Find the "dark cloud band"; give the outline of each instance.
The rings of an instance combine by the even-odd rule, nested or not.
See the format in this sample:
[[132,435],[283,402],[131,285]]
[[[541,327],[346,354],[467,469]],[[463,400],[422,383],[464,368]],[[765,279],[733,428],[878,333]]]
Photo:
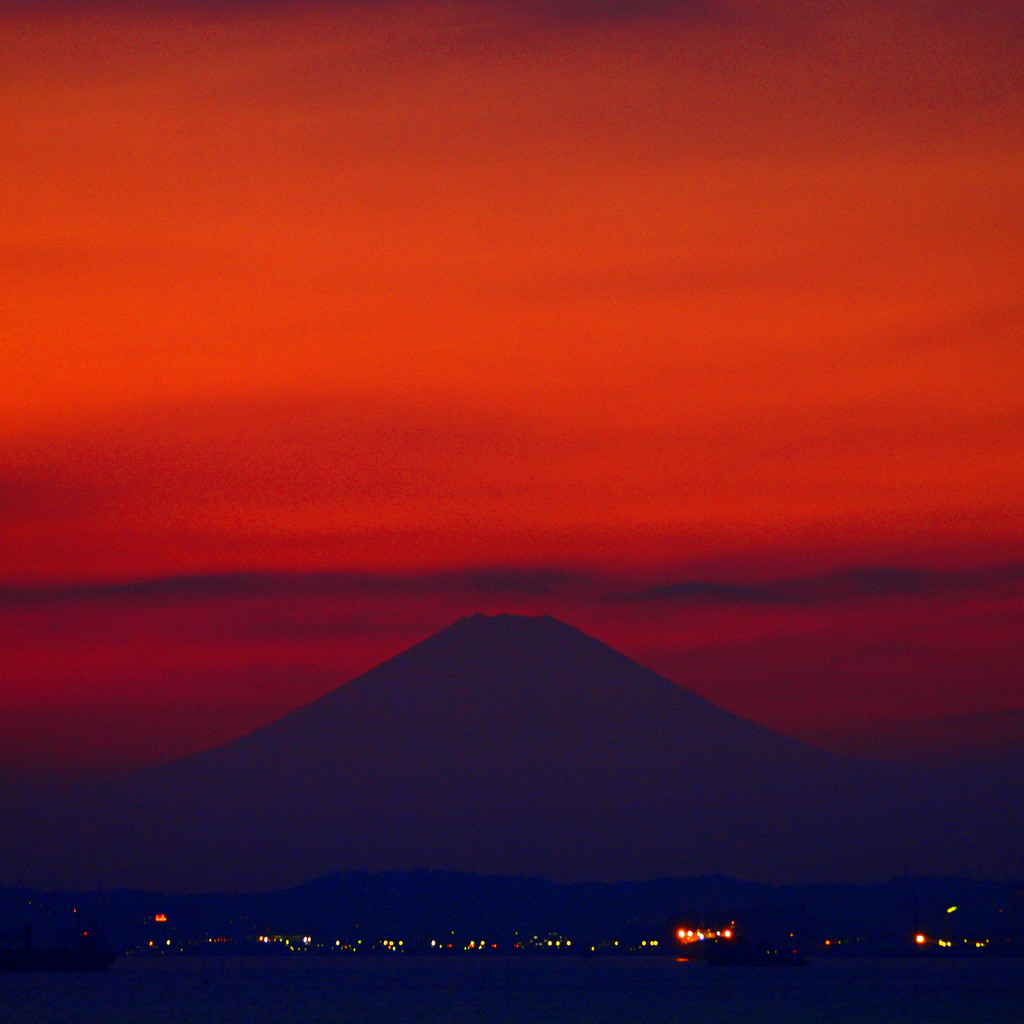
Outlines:
[[828,604],[864,598],[926,594],[938,595],[1021,584],[1024,580],[1024,565],[1007,565],[995,567],[943,572],[893,566],[852,568],[815,576],[750,583],[723,583],[693,580],[667,582],[622,596],[627,600],[702,605],[708,604],[803,605]]
[[1024,584],[1024,565],[1012,564],[954,571],[937,571],[891,566],[851,568],[818,575],[757,582],[724,582],[698,579],[670,581],[640,588],[616,586],[605,575],[556,567],[528,568],[484,566],[455,570],[415,573],[361,572],[242,572],[169,576],[123,581],[13,586],[0,588],[0,606],[10,607],[95,600],[126,601],[183,601],[259,597],[282,598],[387,595],[439,595],[488,598],[569,597],[612,603],[708,606],[719,605],[820,605],[875,598],[920,595],[953,595],[969,591],[1015,590]]

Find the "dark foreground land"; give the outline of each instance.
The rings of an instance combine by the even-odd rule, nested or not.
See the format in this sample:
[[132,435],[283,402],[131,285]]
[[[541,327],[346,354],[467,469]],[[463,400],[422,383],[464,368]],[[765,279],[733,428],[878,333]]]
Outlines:
[[560,885],[539,879],[487,877],[445,872],[367,873],[332,874],[295,888],[262,893],[188,895],[129,891],[52,893],[16,888],[0,889],[0,946],[17,946],[29,932],[38,946],[89,921],[101,929],[110,948],[124,956],[190,954],[323,956],[340,957],[371,954],[391,956],[634,955],[699,957],[700,941],[726,929],[744,937],[810,956],[1016,957],[1024,951],[1024,885],[953,878],[902,878],[878,885],[771,886],[718,877],[609,884]]

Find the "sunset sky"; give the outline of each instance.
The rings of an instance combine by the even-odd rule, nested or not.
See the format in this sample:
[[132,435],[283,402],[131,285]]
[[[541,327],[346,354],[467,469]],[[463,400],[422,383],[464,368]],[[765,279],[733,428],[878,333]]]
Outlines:
[[1024,5],[1013,0],[968,4],[951,0],[482,0],[29,2],[0,2],[0,710],[0,769],[93,769],[144,764],[226,741],[301,705],[471,611],[552,613],[725,708],[787,733],[839,729],[863,719],[1024,712]]

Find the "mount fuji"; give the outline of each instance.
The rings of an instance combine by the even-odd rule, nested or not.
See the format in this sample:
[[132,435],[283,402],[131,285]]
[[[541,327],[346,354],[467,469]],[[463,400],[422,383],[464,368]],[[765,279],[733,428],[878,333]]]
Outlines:
[[[128,775],[49,806],[29,834],[0,850],[0,876],[50,886],[117,886],[184,891],[248,891],[293,885],[335,870],[453,870],[485,875],[531,875],[559,881],[607,881],[719,874],[767,882],[870,881],[893,877],[910,866],[917,873],[1010,876],[1021,868],[1021,823],[1015,809],[1019,778],[950,777],[847,759],[815,749],[718,708],[577,630],[549,617],[473,615],[454,624],[310,704],[230,744]],[[989,839],[979,852],[976,839],[982,826]]]

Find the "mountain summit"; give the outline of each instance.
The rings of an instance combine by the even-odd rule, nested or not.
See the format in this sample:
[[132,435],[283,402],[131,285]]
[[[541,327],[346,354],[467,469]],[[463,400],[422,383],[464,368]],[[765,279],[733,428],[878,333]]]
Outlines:
[[896,875],[908,860],[918,870],[949,870],[935,852],[936,808],[943,807],[905,773],[830,756],[728,713],[554,618],[474,615],[466,617],[311,704],[233,743],[127,777],[77,803],[51,865],[35,862],[65,885],[94,883],[188,890],[272,888],[338,870],[448,869],[484,874],[537,875],[558,881],[635,879],[717,873],[764,881],[868,880]]

